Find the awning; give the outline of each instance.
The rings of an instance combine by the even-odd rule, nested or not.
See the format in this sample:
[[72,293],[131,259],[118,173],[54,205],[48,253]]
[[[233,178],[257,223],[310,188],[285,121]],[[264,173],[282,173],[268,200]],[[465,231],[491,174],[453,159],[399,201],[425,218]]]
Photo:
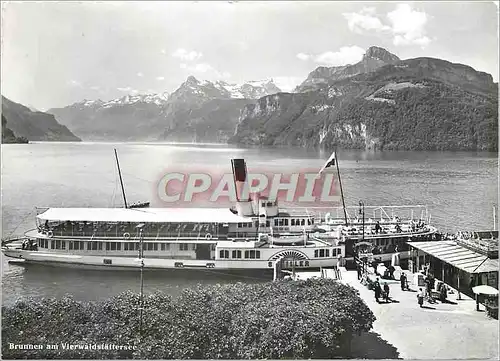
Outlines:
[[469,273],[481,273],[499,271],[499,266],[498,259],[492,259],[483,254],[473,251],[458,244],[452,241],[430,241],[428,242],[408,242],[409,245],[414,248],[420,250],[441,260],[444,262]]
[[472,288],[472,291],[476,294],[494,295],[498,295],[499,293],[499,291],[493,287],[486,285],[480,285]]
[[104,222],[108,223],[117,222],[144,223],[165,223],[169,222],[186,223],[247,223],[252,222],[252,218],[243,217],[233,213],[227,208],[139,208],[135,209],[115,208],[51,208],[36,217],[41,221],[58,221],[63,222],[67,221],[76,222]]

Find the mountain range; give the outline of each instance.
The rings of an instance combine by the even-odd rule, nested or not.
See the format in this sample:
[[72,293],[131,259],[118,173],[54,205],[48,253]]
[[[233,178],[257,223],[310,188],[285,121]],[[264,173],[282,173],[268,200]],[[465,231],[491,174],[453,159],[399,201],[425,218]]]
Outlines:
[[[67,127],[84,140],[154,141],[162,140],[173,141],[233,143],[245,145],[270,146],[333,147],[384,149],[431,150],[498,150],[498,83],[494,83],[491,75],[476,70],[466,65],[449,62],[445,60],[425,57],[403,60],[381,47],[369,47],[360,62],[344,66],[318,67],[291,93],[282,92],[271,80],[253,81],[238,85],[220,81],[211,82],[190,76],[172,93],[129,95],[109,101],[86,100],[64,107],[49,110],[68,132]],[[8,125],[17,134],[15,125],[17,117],[7,117]]]
[[29,141],[80,141],[81,139],[77,137],[66,127],[58,123],[52,114],[31,110],[27,107],[9,100],[2,95],[2,143],[26,143]]
[[228,142],[248,145],[357,148],[423,150],[498,150],[498,84],[493,82],[491,75],[477,71],[466,65],[452,63],[444,60],[425,57],[403,60],[381,48],[371,47],[359,63],[344,67],[316,68],[298,88],[298,93],[282,93],[261,98],[254,104],[247,105],[243,110],[234,135]]
[[242,108],[263,96],[281,92],[272,80],[252,81],[239,85],[220,81],[212,82],[189,76],[173,94],[128,95],[121,98],[105,102],[101,100],[91,101],[87,100],[62,108],[48,109],[49,113],[54,114],[59,121],[70,128],[79,136],[86,140],[132,140],[155,141],[159,140],[184,141],[226,142],[233,134]]

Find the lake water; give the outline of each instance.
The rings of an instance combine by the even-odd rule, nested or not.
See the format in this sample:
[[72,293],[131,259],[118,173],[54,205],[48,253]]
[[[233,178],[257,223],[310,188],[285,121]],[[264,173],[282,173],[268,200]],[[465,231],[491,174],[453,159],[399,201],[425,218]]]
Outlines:
[[[41,143],[25,145],[2,145],[2,235],[20,234],[34,227],[35,207],[101,207],[120,206],[122,203],[113,150],[118,150],[128,201],[152,200],[151,206],[162,206],[157,199],[157,184],[163,172],[172,167],[226,167],[229,172],[231,157],[245,158],[249,167],[292,169],[321,167],[330,154],[322,152],[294,148],[264,149],[246,149],[220,145],[112,143]],[[455,232],[459,230],[485,230],[493,228],[493,206],[497,204],[498,176],[498,159],[496,153],[452,152],[385,152],[339,151],[338,155],[346,206],[356,206],[361,199],[366,206],[419,204],[427,205],[432,216],[431,223],[444,232]],[[129,289],[139,290],[139,272],[102,272],[40,266],[21,266],[9,264],[2,254],[2,284],[4,305],[22,297],[61,296],[68,293],[78,299],[91,300],[103,299]],[[197,282],[232,282],[234,279],[215,279],[209,275],[173,277],[167,273],[145,273],[145,291],[161,290],[174,293]],[[248,282],[259,281],[248,277]]]

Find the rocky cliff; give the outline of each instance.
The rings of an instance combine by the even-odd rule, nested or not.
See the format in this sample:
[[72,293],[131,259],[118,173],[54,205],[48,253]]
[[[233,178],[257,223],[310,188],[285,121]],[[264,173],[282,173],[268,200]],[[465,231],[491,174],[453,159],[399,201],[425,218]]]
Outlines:
[[2,139],[1,143],[3,144],[16,143],[27,143],[29,142],[26,138],[22,137],[17,137],[14,133],[7,125],[7,121],[3,114],[2,114],[1,118],[2,126]]
[[351,77],[360,74],[372,72],[385,65],[397,63],[400,59],[397,56],[380,47],[371,46],[373,47],[368,48],[361,61],[355,64],[351,65],[332,67],[319,67],[309,74],[305,81],[295,89],[295,92],[305,92],[319,89],[335,81]]
[[2,118],[5,117],[5,123],[15,136],[24,138],[30,141],[81,141],[68,128],[58,123],[53,115],[37,111],[33,112],[29,108],[17,103],[13,102],[2,96]]

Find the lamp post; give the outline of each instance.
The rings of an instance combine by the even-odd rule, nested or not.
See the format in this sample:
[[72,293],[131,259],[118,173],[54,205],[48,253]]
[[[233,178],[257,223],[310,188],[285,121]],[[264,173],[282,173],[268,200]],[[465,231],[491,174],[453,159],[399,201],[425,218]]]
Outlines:
[[362,240],[364,243],[365,237],[365,216],[364,203],[363,201],[359,201],[359,205],[360,209],[359,210],[359,214],[362,215]]
[[143,254],[144,249],[143,244],[143,230],[144,224],[140,224],[135,227],[139,230],[140,249],[139,247],[140,272],[140,304],[139,309],[140,313],[139,336],[142,342],[142,335],[143,313],[143,284],[144,286],[143,277],[144,262],[143,258],[144,252]]

